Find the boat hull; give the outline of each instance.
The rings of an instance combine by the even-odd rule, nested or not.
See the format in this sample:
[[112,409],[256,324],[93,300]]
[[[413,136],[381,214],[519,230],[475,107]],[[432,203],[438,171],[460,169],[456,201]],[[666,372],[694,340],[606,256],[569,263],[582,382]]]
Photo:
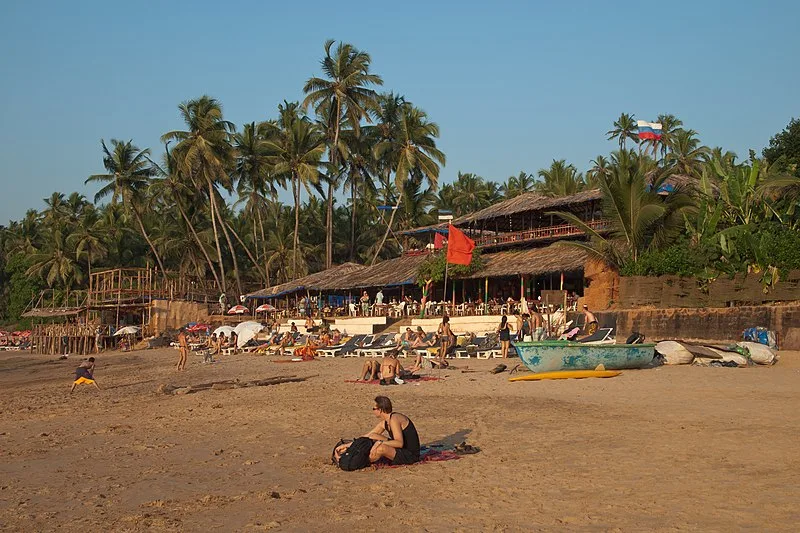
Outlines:
[[538,341],[514,343],[517,353],[527,368],[534,372],[546,372],[568,370],[593,370],[601,364],[608,370],[638,369],[650,365],[654,356],[654,344],[618,344],[592,345],[568,341]]

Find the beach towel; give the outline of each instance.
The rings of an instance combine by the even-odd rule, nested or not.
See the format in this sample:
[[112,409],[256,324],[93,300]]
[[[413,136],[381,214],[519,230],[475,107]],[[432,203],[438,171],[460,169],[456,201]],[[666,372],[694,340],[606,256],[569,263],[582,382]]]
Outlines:
[[[445,378],[435,377],[431,376],[421,376],[417,378],[413,377],[403,377],[402,379],[406,382],[437,381],[446,379]],[[345,383],[370,384],[368,385],[380,385],[380,380],[376,379],[374,380],[365,381],[361,380],[345,380]]]
[[454,449],[437,449],[425,446],[422,446],[420,452],[420,459],[418,462],[407,465],[394,465],[387,461],[383,460],[372,465],[373,469],[396,468],[411,466],[418,464],[422,464],[461,459],[463,455],[459,455]]

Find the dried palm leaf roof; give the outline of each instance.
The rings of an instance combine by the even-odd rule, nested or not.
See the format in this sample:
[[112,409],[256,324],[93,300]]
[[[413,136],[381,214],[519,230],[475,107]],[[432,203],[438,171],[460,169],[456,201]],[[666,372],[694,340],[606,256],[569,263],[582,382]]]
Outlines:
[[406,255],[393,259],[387,260],[340,277],[329,285],[328,290],[379,287],[388,287],[415,284],[417,273],[420,266],[431,254],[422,254]]
[[547,247],[509,250],[483,255],[484,268],[467,277],[474,279],[488,277],[499,277],[525,275],[541,275],[562,272],[568,272],[583,271],[588,253],[576,247],[560,244],[554,244]]
[[284,295],[303,290],[325,290],[339,278],[367,268],[365,266],[353,263],[345,263],[326,270],[311,274],[304,277],[248,294],[246,298],[261,299],[280,297]]
[[521,213],[535,211],[547,211],[585,203],[602,199],[602,192],[598,189],[592,189],[568,196],[560,197],[547,197],[535,192],[525,193],[492,205],[474,213],[460,217],[452,222],[454,226],[463,226],[478,222],[501,217],[505,217]]

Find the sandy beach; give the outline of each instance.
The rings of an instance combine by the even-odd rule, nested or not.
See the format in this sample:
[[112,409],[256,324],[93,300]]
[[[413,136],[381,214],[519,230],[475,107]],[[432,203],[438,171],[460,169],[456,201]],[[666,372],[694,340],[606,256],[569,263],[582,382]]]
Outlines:
[[[3,354],[0,363],[0,529],[10,531],[80,530],[85,531],[317,531],[672,530],[730,531],[734,529],[795,530],[800,519],[800,460],[797,455],[800,352],[782,352],[779,365],[744,369],[672,367],[626,372],[614,379],[547,382],[508,383],[508,374],[487,373],[498,361],[454,361],[458,369],[434,373],[444,380],[388,387],[350,383],[363,361],[351,358],[279,365],[268,357],[237,355],[208,366],[192,355],[187,372],[174,372],[175,350],[100,354],[96,374],[102,392],[84,385],[71,395],[67,393],[78,358],[59,362],[48,356]],[[412,417],[424,444],[469,442],[483,451],[453,461],[346,473],[329,464],[330,449],[339,438],[359,435],[373,426],[372,397],[388,393],[398,410]],[[181,396],[158,394],[159,384],[188,385],[223,379],[256,379],[282,375],[311,376],[307,381],[264,387],[204,391]]]

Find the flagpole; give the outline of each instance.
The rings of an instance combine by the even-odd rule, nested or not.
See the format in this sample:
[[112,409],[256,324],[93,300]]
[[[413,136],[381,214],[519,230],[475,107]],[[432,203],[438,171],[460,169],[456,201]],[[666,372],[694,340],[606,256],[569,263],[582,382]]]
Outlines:
[[444,292],[443,299],[445,310],[444,314],[446,314],[447,302],[447,287],[448,273],[449,263],[446,257],[446,264],[444,282]]

